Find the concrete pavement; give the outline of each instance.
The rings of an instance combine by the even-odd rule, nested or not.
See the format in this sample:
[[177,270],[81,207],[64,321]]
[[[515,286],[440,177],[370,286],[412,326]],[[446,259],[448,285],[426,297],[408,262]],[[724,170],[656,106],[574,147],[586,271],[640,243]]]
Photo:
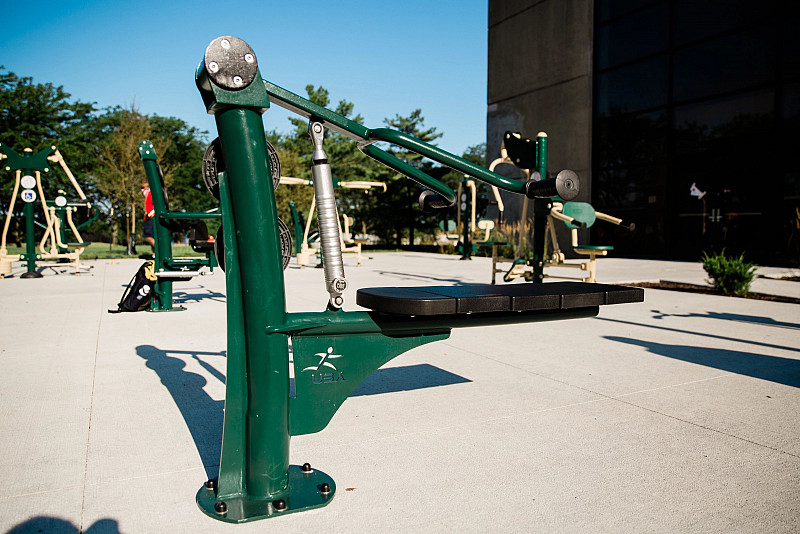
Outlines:
[[[195,491],[217,470],[225,385],[225,285],[222,273],[175,286],[187,312],[108,315],[141,261],[99,262],[80,278],[48,268],[40,280],[0,279],[0,475],[10,486],[0,497],[0,531],[73,533],[232,532],[588,532],[795,532],[800,530],[800,315],[799,305],[647,289],[645,303],[602,307],[597,318],[455,330],[449,339],[402,354],[366,380],[321,433],[293,438],[291,462],[316,465],[336,479],[338,492],[326,508],[243,525],[225,525],[203,515],[194,504]],[[347,309],[355,309],[356,288],[395,285],[438,285],[489,282],[490,260],[458,261],[457,257],[415,253],[370,253],[360,268],[345,254],[348,281]],[[703,283],[705,274],[699,264],[603,258],[598,269],[600,282],[665,280]],[[322,270],[291,267],[285,272],[289,311],[320,311],[326,302]],[[800,297],[800,283],[758,278],[752,290]]]

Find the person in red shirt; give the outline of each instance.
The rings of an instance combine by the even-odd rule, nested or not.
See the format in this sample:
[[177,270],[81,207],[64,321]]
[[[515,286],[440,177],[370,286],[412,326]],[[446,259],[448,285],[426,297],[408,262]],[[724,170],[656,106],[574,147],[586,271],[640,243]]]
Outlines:
[[155,214],[150,188],[147,182],[142,182],[141,190],[145,198],[145,212],[143,224],[143,236],[146,243],[150,245],[152,253],[154,254],[155,243],[154,234],[153,218]]

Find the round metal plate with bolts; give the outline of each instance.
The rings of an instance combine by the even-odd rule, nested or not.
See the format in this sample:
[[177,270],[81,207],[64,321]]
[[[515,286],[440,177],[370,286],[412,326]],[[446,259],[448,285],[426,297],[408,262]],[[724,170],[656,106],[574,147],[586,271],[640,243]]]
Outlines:
[[[211,194],[217,199],[219,199],[219,181],[218,174],[226,171],[226,166],[222,154],[221,145],[218,137],[207,147],[202,160],[202,174],[205,185]],[[268,142],[267,143],[270,170],[272,174],[273,184],[273,188],[276,190],[280,182],[281,170],[281,163],[276,149]]]

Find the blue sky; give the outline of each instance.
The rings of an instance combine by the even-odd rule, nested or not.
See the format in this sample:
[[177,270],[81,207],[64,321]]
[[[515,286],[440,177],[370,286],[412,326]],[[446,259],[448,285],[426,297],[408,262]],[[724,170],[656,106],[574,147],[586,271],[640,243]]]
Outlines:
[[[445,134],[437,144],[460,155],[468,146],[486,141],[487,0],[383,1],[238,1],[218,2],[171,0],[153,4],[113,0],[102,2],[33,2],[4,2],[0,40],[0,65],[20,76],[32,76],[37,83],[51,82],[64,87],[74,100],[97,103],[98,107],[135,104],[142,113],[178,117],[216,137],[213,117],[206,115],[192,76],[208,44],[221,34],[241,37],[254,48],[263,78],[305,97],[306,84],[322,85],[331,92],[332,105],[343,99],[353,102],[369,128],[382,126],[384,118],[422,108],[425,124]],[[288,112],[274,106],[263,116],[266,129],[289,130]]]

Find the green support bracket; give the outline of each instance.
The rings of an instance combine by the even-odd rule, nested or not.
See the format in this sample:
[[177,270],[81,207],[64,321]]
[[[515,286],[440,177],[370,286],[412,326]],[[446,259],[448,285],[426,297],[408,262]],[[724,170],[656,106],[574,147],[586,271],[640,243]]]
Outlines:
[[205,258],[173,258],[169,221],[180,219],[198,220],[203,219],[218,219],[222,216],[217,213],[197,213],[169,212],[167,195],[165,190],[162,173],[154,146],[149,140],[143,140],[137,148],[143,163],[146,177],[150,188],[155,214],[153,218],[155,240],[154,255],[154,268],[157,278],[154,288],[150,311],[182,311],[186,309],[182,306],[173,306],[173,283],[185,279],[165,276],[167,274],[184,272],[189,277],[194,276],[203,266],[213,270],[217,263],[212,251],[207,251]]

